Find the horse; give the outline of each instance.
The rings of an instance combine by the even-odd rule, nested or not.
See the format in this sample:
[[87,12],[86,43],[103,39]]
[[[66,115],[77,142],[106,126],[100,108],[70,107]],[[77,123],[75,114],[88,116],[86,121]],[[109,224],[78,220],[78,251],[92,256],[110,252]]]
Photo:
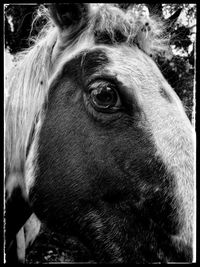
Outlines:
[[6,252],[9,256],[9,249],[29,217],[33,215],[50,229],[64,235],[69,234],[76,237],[90,251],[95,262],[100,263],[151,263],[190,262],[194,261],[195,221],[195,169],[194,164],[195,132],[186,114],[182,103],[155,63],[156,55],[168,50],[168,41],[164,33],[164,25],[159,18],[152,16],[144,5],[136,5],[134,9],[125,11],[113,4],[63,4],[49,4],[40,9],[40,16],[46,18],[46,23],[36,38],[32,46],[19,54],[20,58],[7,80],[5,103],[5,176],[6,220]]

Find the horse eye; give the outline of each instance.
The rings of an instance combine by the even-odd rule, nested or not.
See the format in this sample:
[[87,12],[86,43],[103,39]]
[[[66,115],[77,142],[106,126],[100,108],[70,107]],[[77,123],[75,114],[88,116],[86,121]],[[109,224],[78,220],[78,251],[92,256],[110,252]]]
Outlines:
[[93,107],[98,111],[103,111],[107,112],[112,111],[116,111],[120,108],[121,104],[121,101],[117,91],[114,85],[107,83],[102,82],[104,83],[94,84],[90,89],[90,102]]

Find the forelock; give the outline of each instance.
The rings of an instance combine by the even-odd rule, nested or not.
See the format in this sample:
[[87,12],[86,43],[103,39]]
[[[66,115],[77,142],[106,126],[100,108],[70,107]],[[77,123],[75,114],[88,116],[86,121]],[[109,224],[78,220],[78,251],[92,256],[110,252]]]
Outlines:
[[114,5],[110,4],[103,4],[105,5],[100,5],[95,8],[90,22],[90,28],[93,32],[96,43],[107,44],[113,45],[121,43],[127,43],[129,46],[136,45],[142,50],[149,55],[155,56],[155,55],[168,49],[168,40],[165,36],[165,31],[163,22],[159,19],[154,16],[149,16],[148,10],[146,6],[142,5],[136,5],[131,9],[125,11]]

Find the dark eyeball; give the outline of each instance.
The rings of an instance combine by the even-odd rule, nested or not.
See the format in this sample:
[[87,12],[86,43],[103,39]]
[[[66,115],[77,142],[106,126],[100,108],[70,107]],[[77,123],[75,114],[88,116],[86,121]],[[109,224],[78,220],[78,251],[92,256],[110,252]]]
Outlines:
[[115,87],[115,85],[113,85],[107,82],[97,82],[93,83],[89,90],[90,98],[90,102],[93,107],[98,110],[102,110],[107,111],[105,110],[111,111],[115,111],[119,109],[121,105],[121,101],[118,93]]

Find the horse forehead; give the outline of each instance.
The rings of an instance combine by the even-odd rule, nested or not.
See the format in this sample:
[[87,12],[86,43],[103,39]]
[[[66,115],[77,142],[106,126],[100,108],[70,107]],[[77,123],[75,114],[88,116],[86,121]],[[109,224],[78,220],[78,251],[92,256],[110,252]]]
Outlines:
[[[81,56],[86,55],[90,58],[90,62],[94,62],[98,59],[104,55],[104,58],[107,58],[107,65],[109,69],[117,72],[121,72],[125,74],[138,75],[144,74],[142,75],[148,74],[148,72],[151,68],[151,74],[153,69],[158,74],[158,72],[155,65],[148,56],[145,55],[137,46],[133,46],[129,47],[129,46],[125,44],[119,45],[110,45],[112,46],[104,45],[97,45],[93,42],[88,42],[85,39],[80,46],[76,46],[70,50],[70,54],[68,49],[65,50],[60,57],[59,62],[60,67],[56,69],[61,68],[70,61]],[[106,67],[104,63],[104,67]],[[95,58],[94,56],[95,53]],[[99,53],[99,58],[98,56]]]
[[148,75],[148,72],[150,67],[153,72],[157,70],[156,66],[155,65],[149,57],[145,55],[142,51],[135,46],[129,47],[125,45],[122,45],[117,48],[113,47],[109,48],[106,49],[106,55],[108,56],[110,63],[109,67],[114,68],[119,71],[125,70],[123,72],[128,73],[137,75]]
[[83,73],[87,74],[86,77],[96,75],[99,77],[105,75],[116,77],[126,88],[128,94],[135,97],[140,104],[141,98],[143,94],[147,94],[149,99],[149,90],[154,94],[156,98],[159,97],[157,91],[163,80],[163,78],[155,64],[155,63],[136,46],[129,46],[125,44],[115,45],[97,45],[93,43],[87,44],[87,42],[81,44],[79,48],[75,48],[74,52],[69,58],[67,51],[63,52],[62,59],[60,66],[56,68],[56,72],[51,79],[50,84],[57,83],[64,72],[65,66],[69,66],[65,69],[73,68],[78,69],[83,69]]
[[130,47],[125,44],[123,44],[116,46],[105,46],[103,47],[97,46],[98,50],[103,52],[107,58],[107,64],[104,65],[104,72],[117,77],[123,84],[127,86],[127,88],[136,87],[142,89],[143,92],[147,91],[147,93],[155,91],[157,94],[159,86],[160,87],[167,82],[162,75],[160,71],[152,59],[143,52],[136,46],[132,46]]

